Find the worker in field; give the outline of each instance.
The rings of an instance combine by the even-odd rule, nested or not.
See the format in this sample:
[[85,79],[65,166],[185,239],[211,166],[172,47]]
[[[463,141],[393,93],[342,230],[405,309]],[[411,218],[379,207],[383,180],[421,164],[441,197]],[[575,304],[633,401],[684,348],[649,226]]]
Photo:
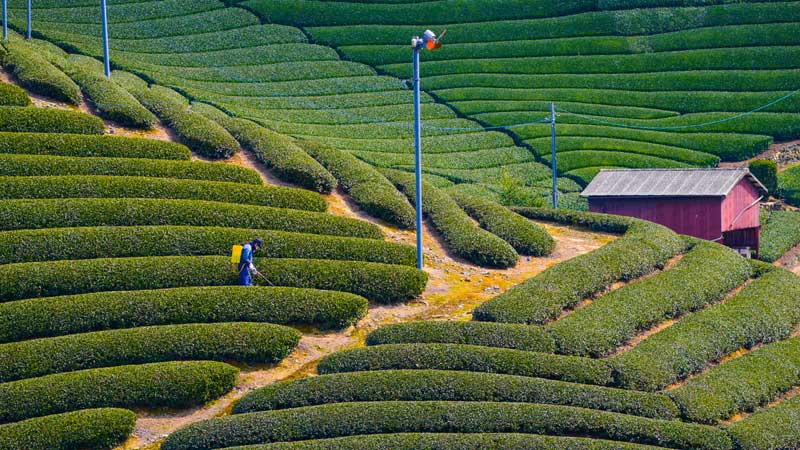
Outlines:
[[257,238],[249,243],[243,245],[241,249],[241,254],[237,268],[239,273],[239,284],[243,286],[252,286],[252,274],[260,274],[253,263],[253,259],[254,253],[263,247],[263,241],[259,238]]

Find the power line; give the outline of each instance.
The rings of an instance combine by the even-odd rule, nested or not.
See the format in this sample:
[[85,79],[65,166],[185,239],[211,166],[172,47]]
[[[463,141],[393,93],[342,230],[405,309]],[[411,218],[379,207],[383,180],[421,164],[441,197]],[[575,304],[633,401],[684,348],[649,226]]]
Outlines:
[[747,112],[739,113],[727,118],[720,119],[698,124],[672,126],[654,127],[627,124],[607,121],[589,116],[570,112],[557,107],[557,110],[565,114],[581,118],[589,121],[611,126],[634,129],[660,131],[678,130],[698,128],[702,127],[726,122],[747,116],[759,112],[783,101],[799,93],[800,93],[800,88],[781,97]]

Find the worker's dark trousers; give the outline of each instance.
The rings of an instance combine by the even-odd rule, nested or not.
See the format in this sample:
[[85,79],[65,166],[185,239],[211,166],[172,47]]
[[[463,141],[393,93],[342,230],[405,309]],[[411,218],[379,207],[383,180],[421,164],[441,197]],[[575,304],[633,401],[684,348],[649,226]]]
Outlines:
[[252,286],[252,279],[248,265],[246,263],[238,265],[239,277],[239,285],[244,286]]

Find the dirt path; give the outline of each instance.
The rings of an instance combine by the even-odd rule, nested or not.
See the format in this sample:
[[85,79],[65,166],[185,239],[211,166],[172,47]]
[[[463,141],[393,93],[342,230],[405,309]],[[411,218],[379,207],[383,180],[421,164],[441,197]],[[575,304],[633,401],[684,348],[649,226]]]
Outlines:
[[[235,389],[225,396],[203,407],[181,411],[138,411],[139,417],[133,437],[121,449],[157,448],[157,442],[176,430],[191,423],[230,413],[232,405],[251,390],[274,383],[314,375],[318,361],[324,356],[343,349],[364,345],[365,336],[371,331],[385,324],[428,319],[469,320],[473,309],[480,304],[559,262],[596,249],[615,239],[613,235],[591,232],[570,227],[543,224],[557,241],[556,250],[547,258],[522,258],[517,266],[508,270],[492,270],[479,267],[453,257],[444,250],[439,238],[429,225],[424,224],[424,247],[425,269],[430,279],[424,294],[415,301],[397,305],[370,305],[367,315],[354,326],[340,332],[319,333],[305,330],[299,346],[286,359],[276,366],[249,367],[241,366],[241,376]],[[389,241],[415,245],[415,232],[397,229],[368,216],[341,192],[337,191],[327,197],[330,213],[369,221],[381,227]],[[238,164],[258,170],[267,183],[273,184],[274,178],[246,152],[241,152],[226,163]]]

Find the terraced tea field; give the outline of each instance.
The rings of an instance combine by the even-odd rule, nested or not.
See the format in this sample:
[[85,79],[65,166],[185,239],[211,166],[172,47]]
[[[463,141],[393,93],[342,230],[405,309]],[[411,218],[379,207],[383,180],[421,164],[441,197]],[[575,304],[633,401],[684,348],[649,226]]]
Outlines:
[[[111,0],[109,8],[113,77],[103,76],[99,9],[93,0],[41,0],[33,3],[34,40],[24,41],[25,1],[10,0],[11,38],[1,43],[0,126],[0,450],[77,449],[472,449],[476,448],[777,450],[800,448],[800,278],[778,265],[744,259],[728,247],[683,236],[648,221],[582,212],[577,192],[603,167],[702,167],[751,159],[774,142],[800,138],[798,2],[633,0],[527,1]],[[418,270],[412,241],[415,223],[409,38],[429,28],[448,31],[441,50],[423,55],[425,270]],[[787,209],[764,214],[762,258],[778,262],[797,251],[798,212]],[[268,244],[255,254],[256,286],[240,287],[229,257],[231,246],[259,236]],[[535,207],[549,195],[549,102],[557,103],[560,210]],[[779,172],[777,194],[789,204],[798,204],[799,166]]]
[[560,213],[536,209],[521,209],[521,215],[623,233],[622,237],[602,248],[554,266],[475,309],[472,322],[424,321],[385,326],[368,335],[366,347],[342,351],[324,358],[318,366],[319,376],[271,385],[246,395],[234,408],[233,415],[194,424],[168,437],[161,449],[427,448],[646,449],[787,449],[799,446],[797,336],[800,324],[800,277],[762,262],[751,262],[719,244],[685,239],[660,226],[636,220],[581,213]]
[[[240,369],[227,363],[272,364],[282,361],[298,344],[303,326],[322,330],[346,328],[364,316],[369,300],[376,304],[403,302],[421,294],[428,276],[414,268],[414,248],[384,241],[382,231],[371,223],[327,214],[327,201],[320,194],[295,188],[264,186],[258,173],[238,166],[190,161],[190,149],[177,143],[106,135],[104,123],[96,117],[71,110],[33,108],[24,90],[4,84],[2,113],[11,119],[2,124],[0,162],[0,242],[0,336],[0,398],[0,448],[106,448],[130,435],[136,415],[120,408],[188,408],[202,405],[233,389]],[[229,261],[230,245],[260,236],[271,244],[258,254],[255,264],[266,277],[251,288],[236,286],[238,278]]]
[[[210,103],[239,118],[252,120],[278,133],[296,138],[295,144],[302,148],[306,141],[319,142],[347,152],[377,168],[413,169],[413,138],[411,122],[411,91],[406,80],[379,74],[369,65],[341,59],[334,49],[310,42],[307,34],[299,28],[273,24],[243,8],[227,8],[219,1],[110,2],[113,66],[145,76],[149,81],[178,90],[194,101]],[[520,147],[506,133],[485,131],[477,121],[461,118],[450,106],[434,102],[430,96],[423,95],[426,142],[425,166],[431,182],[441,187],[473,183],[480,194],[497,197],[501,169],[506,170],[537,196],[548,193],[550,173],[527,148]],[[43,38],[81,53],[102,56],[97,9],[92,1],[70,1],[68,6],[61,2],[36,2],[33,26]],[[357,186],[355,200],[364,204],[395,202],[388,206],[397,225],[408,226],[409,203],[395,192],[367,194]],[[24,4],[12,1],[12,24],[22,24]],[[177,101],[173,98],[152,96],[146,100],[142,103],[153,105]],[[560,188],[566,193],[579,191],[579,185],[564,178]],[[564,204],[579,201],[575,195],[567,195]],[[235,135],[236,124],[222,124]]]
[[[603,167],[707,167],[722,161],[739,161],[765,151],[772,140],[795,140],[800,132],[798,95],[775,104],[770,103],[798,89],[799,40],[795,31],[800,20],[800,2],[736,2],[718,1],[687,3],[664,0],[623,2],[614,0],[553,2],[531,1],[460,2],[455,0],[420,3],[399,1],[331,2],[316,0],[248,0],[237,2],[270,22],[304,27],[316,42],[333,46],[348,59],[368,64],[384,74],[410,78],[408,39],[426,28],[448,30],[442,50],[422,54],[423,89],[464,115],[492,127],[537,122],[549,113],[549,102],[555,102],[559,113],[559,172],[584,183]],[[512,127],[512,136],[531,147],[544,162],[550,160],[549,124]],[[740,118],[735,116],[757,109],[756,113]]]

